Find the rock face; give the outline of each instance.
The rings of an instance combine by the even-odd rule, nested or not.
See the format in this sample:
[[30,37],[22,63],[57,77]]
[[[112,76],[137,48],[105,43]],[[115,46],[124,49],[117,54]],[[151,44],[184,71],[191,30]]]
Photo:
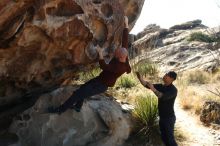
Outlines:
[[18,145],[27,146],[86,146],[118,146],[122,145],[124,141],[128,138],[130,131],[131,127],[129,115],[122,112],[122,109],[119,103],[103,95],[98,95],[86,101],[80,113],[78,113],[70,109],[61,115],[44,113],[48,106],[55,105],[59,105],[67,99],[75,88],[73,87],[63,87],[65,88],[60,88],[50,93],[43,95],[39,99],[33,107],[27,110],[15,119],[10,128],[10,131],[17,134],[19,138]]
[[124,14],[128,16],[129,20],[130,28],[132,28],[141,10],[144,0],[133,1],[119,0],[67,0],[49,0],[45,1],[39,0],[20,0],[16,1],[6,0],[0,1],[0,79],[4,86],[9,86],[2,93],[3,96],[9,96],[13,94],[9,91],[12,87],[14,92],[16,89],[21,92],[22,89],[29,90],[36,87],[45,87],[57,84],[59,84],[67,78],[73,76],[73,73],[78,69],[79,65],[87,64],[96,61],[97,55],[94,46],[99,45],[103,47],[106,57],[111,58],[115,49],[121,45],[121,35],[124,24],[123,20]]
[[[192,33],[197,32],[201,32],[205,33],[209,35],[213,32],[214,29],[206,28],[208,27],[203,26],[199,20],[191,21],[183,24],[174,26],[169,29],[163,29],[156,25],[151,25],[147,26],[144,30],[137,35],[137,40],[132,44],[132,48],[135,52],[136,56],[139,55],[137,59],[149,59],[155,62],[159,65],[162,72],[166,72],[170,70],[182,71],[186,70],[195,69],[195,68],[205,70],[211,72],[217,68],[220,65],[217,60],[220,60],[219,55],[220,57],[220,47],[219,42],[210,43],[193,41],[191,42],[187,40]],[[220,32],[219,28],[217,31],[215,29],[216,35]]]
[[203,123],[208,124],[212,123],[216,124],[220,124],[220,104],[216,102],[205,102],[205,104],[203,106],[202,111],[201,109],[200,119]]
[[111,59],[115,49],[121,45],[121,38],[124,25],[124,15],[128,15],[130,28],[131,29],[139,16],[144,0],[58,0],[1,0],[0,3],[0,98],[0,111],[4,110],[3,106],[9,107],[16,102],[25,94],[37,90],[50,88],[60,84],[68,78],[74,77],[76,72],[84,69],[87,65],[97,61],[97,53],[94,46],[99,45],[104,49],[105,59]]

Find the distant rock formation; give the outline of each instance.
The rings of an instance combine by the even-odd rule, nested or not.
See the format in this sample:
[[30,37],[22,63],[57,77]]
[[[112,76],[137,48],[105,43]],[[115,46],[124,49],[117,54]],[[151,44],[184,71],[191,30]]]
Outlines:
[[139,39],[146,35],[147,34],[155,32],[161,29],[160,26],[159,26],[155,24],[149,24],[151,25],[147,25],[144,29],[144,30],[140,32],[136,35],[137,39]]
[[170,29],[179,30],[185,30],[197,28],[209,28],[207,27],[204,25],[203,25],[201,20],[193,20],[195,21],[191,21],[178,25],[177,25],[170,27]]
[[201,24],[201,20],[195,20],[171,27],[170,29],[164,29],[154,24],[148,26],[141,32],[136,36],[137,40],[132,43],[132,50],[135,50],[134,57],[139,56],[135,59],[145,59],[147,58],[153,61],[159,65],[163,73],[169,70],[184,71],[184,70],[195,69],[195,68],[205,70],[211,72],[213,71],[220,65],[217,60],[220,60],[219,55],[220,57],[220,43],[218,42],[208,43],[204,42],[188,41],[188,39],[192,33],[197,32],[201,32],[210,35],[215,31],[215,35],[218,35],[220,31],[219,29],[215,29],[208,28]]

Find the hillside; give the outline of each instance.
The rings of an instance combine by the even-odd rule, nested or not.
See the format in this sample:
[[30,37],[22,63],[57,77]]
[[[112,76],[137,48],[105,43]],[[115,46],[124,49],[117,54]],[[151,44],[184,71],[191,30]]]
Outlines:
[[[219,66],[220,54],[220,42],[214,39],[220,37],[220,27],[214,28],[209,28],[203,25],[200,20],[196,20],[188,22],[182,24],[173,26],[169,29],[163,29],[156,25],[150,25],[146,27],[144,31],[139,33],[136,37],[136,40],[132,44],[132,48],[129,49],[135,52],[134,56],[139,55],[137,59],[149,59],[151,60],[160,66],[161,71],[166,72],[164,71],[170,70],[181,71],[195,69],[202,69],[208,71],[213,71]],[[196,39],[192,41],[193,37],[200,37],[201,41]]]

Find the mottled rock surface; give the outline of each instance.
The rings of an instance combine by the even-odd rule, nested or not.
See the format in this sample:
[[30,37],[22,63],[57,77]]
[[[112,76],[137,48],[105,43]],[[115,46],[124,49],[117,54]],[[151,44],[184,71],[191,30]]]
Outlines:
[[80,65],[85,65],[96,61],[97,57],[97,53],[93,46],[100,45],[104,50],[106,58],[111,58],[115,49],[121,45],[121,37],[124,25],[124,15],[128,15],[130,28],[132,28],[138,17],[142,7],[144,0],[101,0],[49,0],[45,1],[41,0],[4,0],[0,2],[0,80],[4,87],[6,87],[1,96],[12,96],[24,91],[39,87],[46,87],[59,84],[65,80],[66,78],[74,76],[74,72],[79,70]]
[[144,0],[57,0],[0,0],[0,119],[0,123],[9,115],[5,114],[3,117],[2,113],[9,109],[13,108],[17,105],[22,103],[34,94],[34,96],[42,92],[47,92],[48,89],[58,86],[67,79],[74,77],[78,71],[87,69],[88,65],[97,61],[97,53],[95,49],[95,45],[99,45],[103,48],[106,61],[111,59],[116,48],[120,47],[121,43],[121,38],[124,26],[124,15],[128,16],[130,30],[134,25],[142,8]]
[[65,88],[60,88],[50,93],[41,96],[34,106],[24,112],[19,116],[16,117],[10,128],[10,132],[17,134],[19,139],[18,145],[25,146],[86,146],[118,146],[123,145],[124,141],[128,138],[131,128],[130,114],[123,113],[122,110],[121,105],[111,98],[104,95],[98,95],[93,97],[85,102],[80,113],[73,111],[75,110],[70,109],[60,115],[56,114],[50,114],[45,112],[48,106],[54,105],[55,106],[59,105],[67,99],[76,88],[72,87],[63,87]]

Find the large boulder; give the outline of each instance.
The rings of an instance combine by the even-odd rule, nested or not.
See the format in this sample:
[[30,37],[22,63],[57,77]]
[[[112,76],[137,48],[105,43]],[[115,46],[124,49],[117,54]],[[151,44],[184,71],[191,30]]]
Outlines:
[[97,53],[94,46],[99,45],[104,49],[106,58],[112,58],[114,50],[121,45],[121,39],[124,23],[124,15],[127,15],[129,19],[130,29],[132,28],[141,10],[144,0],[129,0],[70,0],[18,0],[14,1],[10,0],[4,0],[0,2],[0,80],[3,85],[5,90],[1,92],[2,96],[12,96],[21,92],[24,91],[39,87],[46,87],[62,83],[66,78],[74,76],[74,72],[79,70],[80,65],[85,65],[97,61]]
[[57,106],[64,102],[71,94],[76,88],[71,86],[67,87],[60,88],[50,93],[41,96],[34,106],[24,112],[19,116],[17,116],[10,127],[10,132],[16,133],[19,139],[17,144],[21,146],[88,146],[121,146],[128,137],[130,133],[131,127],[130,114],[122,112],[121,105],[115,101],[112,97],[108,97],[103,95],[97,95],[90,99],[85,102],[80,113],[75,112],[74,110],[70,109],[60,115],[56,114],[50,114],[44,111],[50,106]]
[[[10,109],[18,104],[22,103],[24,94],[39,93],[36,91],[45,92],[51,88],[58,86],[64,82],[68,78],[76,77],[76,72],[87,69],[89,64],[97,62],[97,53],[95,49],[95,45],[100,45],[104,51],[105,59],[111,59],[115,49],[121,45],[121,38],[124,25],[124,15],[128,16],[130,29],[133,27],[140,13],[144,0],[58,0],[0,0],[0,98],[0,112],[6,112],[4,110]],[[0,124],[8,115],[3,116],[0,114]]]

